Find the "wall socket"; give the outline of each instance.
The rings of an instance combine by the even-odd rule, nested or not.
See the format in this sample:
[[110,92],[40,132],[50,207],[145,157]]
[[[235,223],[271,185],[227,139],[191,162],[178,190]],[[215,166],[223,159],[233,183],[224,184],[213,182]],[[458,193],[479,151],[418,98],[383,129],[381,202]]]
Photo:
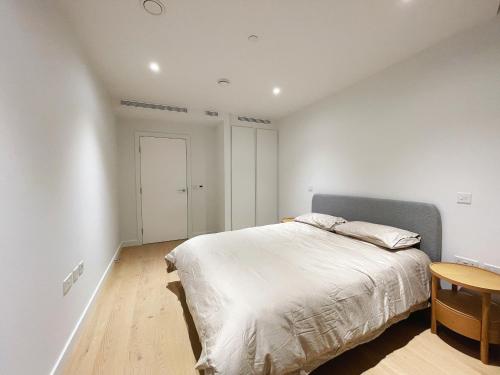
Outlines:
[[68,293],[71,288],[73,284],[73,274],[71,271],[71,273],[67,275],[63,282],[63,296],[64,296]]
[[83,274],[84,270],[84,263],[82,259],[67,276],[63,281],[63,296],[65,296],[76,282],[78,281],[79,277]]
[[483,265],[485,269],[495,273],[500,274],[500,267],[498,266],[486,263],[483,264],[485,265]]
[[455,258],[457,263],[467,265],[479,267],[480,266],[480,262],[477,260],[472,259],[456,255],[455,254]]
[[472,193],[466,192],[458,192],[457,195],[457,202],[458,204],[471,205],[472,203]]
[[77,265],[73,270],[72,272],[72,276],[73,284],[76,283],[79,277],[79,269]]
[[478,267],[495,273],[500,274],[500,266],[492,265],[494,264],[485,263],[481,263],[480,261],[472,259],[457,255],[455,255],[456,264],[457,263],[472,266]]

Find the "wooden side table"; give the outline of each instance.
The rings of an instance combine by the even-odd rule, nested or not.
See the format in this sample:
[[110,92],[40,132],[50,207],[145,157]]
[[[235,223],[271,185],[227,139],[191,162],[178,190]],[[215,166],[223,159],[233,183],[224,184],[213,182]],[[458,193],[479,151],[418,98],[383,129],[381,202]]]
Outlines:
[[[432,311],[431,332],[436,334],[438,322],[459,333],[470,338],[480,341],[480,356],[483,363],[487,364],[489,360],[489,343],[500,344],[500,306],[491,303],[491,294],[500,293],[500,275],[480,268],[454,263],[432,263],[430,267],[432,275]],[[452,284],[452,290],[442,290],[440,284],[441,279]],[[458,290],[458,286],[477,292],[479,295]]]
[[293,222],[295,218],[293,217],[284,217],[281,219],[281,223],[292,222]]

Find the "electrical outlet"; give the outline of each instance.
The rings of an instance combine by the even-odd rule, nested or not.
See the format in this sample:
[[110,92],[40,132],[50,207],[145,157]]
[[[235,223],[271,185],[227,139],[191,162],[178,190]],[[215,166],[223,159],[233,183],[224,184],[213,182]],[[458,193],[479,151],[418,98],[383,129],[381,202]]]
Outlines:
[[74,285],[77,281],[79,277],[79,268],[77,265],[72,271],[72,281]]
[[64,296],[68,293],[72,286],[73,282],[73,274],[71,271],[71,273],[67,275],[67,276],[63,281],[63,296]]
[[464,192],[458,192],[457,195],[457,203],[460,204],[471,205],[472,203],[472,193]]
[[499,274],[500,274],[500,267],[498,266],[486,263],[483,264],[485,265],[483,265],[486,270]]
[[477,260],[472,259],[461,256],[455,255],[455,258],[457,263],[467,265],[479,267],[480,266],[480,262]]
[[84,264],[83,260],[78,264],[78,268],[79,276],[81,276],[83,274],[84,270]]
[[312,193],[313,191],[314,193],[314,187],[312,186],[308,186],[308,192]]

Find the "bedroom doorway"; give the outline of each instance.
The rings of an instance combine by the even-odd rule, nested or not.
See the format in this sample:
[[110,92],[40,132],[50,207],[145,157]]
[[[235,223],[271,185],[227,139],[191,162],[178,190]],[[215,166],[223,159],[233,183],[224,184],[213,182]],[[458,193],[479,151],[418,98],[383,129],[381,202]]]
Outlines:
[[184,137],[150,136],[139,136],[139,164],[140,168],[139,191],[141,216],[138,221],[143,244],[162,242],[188,238],[189,206],[188,150],[188,140]]

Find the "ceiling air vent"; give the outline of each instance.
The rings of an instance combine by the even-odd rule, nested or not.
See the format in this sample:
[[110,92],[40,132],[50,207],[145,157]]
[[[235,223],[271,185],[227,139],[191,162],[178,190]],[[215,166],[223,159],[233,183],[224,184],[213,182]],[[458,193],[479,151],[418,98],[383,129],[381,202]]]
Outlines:
[[140,102],[125,100],[121,100],[121,105],[126,106],[128,106],[140,108],[153,109],[166,111],[179,112],[187,113],[188,109],[184,107],[179,107],[166,105],[154,104]]
[[218,117],[219,113],[216,111],[207,111],[209,110],[205,111],[205,113],[207,116],[214,117]]
[[271,124],[271,122],[270,120],[258,119],[249,117],[239,116],[238,115],[238,120],[242,121],[255,123],[262,124]]

